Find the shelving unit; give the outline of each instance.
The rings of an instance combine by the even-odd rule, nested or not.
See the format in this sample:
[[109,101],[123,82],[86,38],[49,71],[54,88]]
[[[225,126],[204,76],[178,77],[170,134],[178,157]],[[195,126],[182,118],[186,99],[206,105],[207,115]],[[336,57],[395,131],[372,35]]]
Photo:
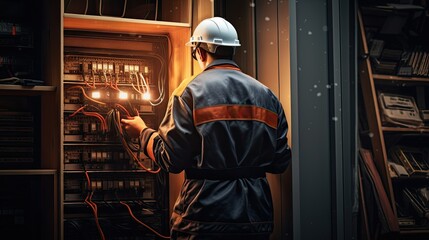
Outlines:
[[[417,5],[386,5],[382,3],[373,2],[368,4],[363,1],[358,15],[360,34],[360,54],[359,77],[363,102],[365,106],[365,113],[360,113],[366,116],[367,129],[361,129],[361,135],[364,142],[368,142],[367,147],[371,148],[374,161],[396,218],[392,219],[400,226],[400,239],[425,239],[429,234],[429,226],[425,214],[429,213],[429,201],[419,194],[429,190],[429,157],[426,147],[429,142],[429,124],[423,120],[419,110],[428,108],[429,90],[429,77],[414,74],[412,65],[405,60],[410,54],[414,45],[427,43],[427,34],[423,33],[427,26],[421,26],[421,33],[415,33],[415,36],[403,36],[410,26],[408,21],[417,21],[411,17],[413,12],[426,10]],[[380,93],[388,93],[396,97],[410,103],[415,100],[421,124],[416,120],[415,124],[410,119],[418,119],[413,117],[389,121],[388,117],[395,117],[405,113],[415,116],[412,108],[407,108],[402,103],[398,102],[395,109],[403,109],[395,115],[386,116],[387,104],[380,99]],[[405,21],[403,25],[397,22],[398,26],[391,26],[390,17]],[[387,61],[385,69],[375,65],[383,61]],[[399,71],[406,68],[408,72],[405,76],[400,75]],[[385,45],[379,49],[374,45],[381,42]],[[395,54],[387,56],[382,54],[386,51]],[[386,74],[381,71],[398,72]],[[405,10],[401,7],[411,7]],[[386,60],[390,56],[393,59]],[[418,156],[422,156],[421,160]]]
[[58,207],[59,141],[59,134],[57,130],[60,124],[59,119],[59,92],[61,61],[61,37],[60,33],[62,21],[61,17],[62,9],[60,1],[5,0],[0,2],[0,57],[0,126],[1,130],[0,137],[0,187],[2,191],[0,203],[0,229],[2,236],[17,239],[58,239]]

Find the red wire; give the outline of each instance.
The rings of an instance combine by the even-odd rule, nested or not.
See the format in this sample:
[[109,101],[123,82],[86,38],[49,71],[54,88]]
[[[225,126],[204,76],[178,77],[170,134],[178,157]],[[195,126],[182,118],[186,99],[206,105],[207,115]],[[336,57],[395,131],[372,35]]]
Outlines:
[[85,107],[85,105],[81,107],[75,111],[75,112],[68,116],[70,118],[74,116],[79,112],[83,110]]
[[[116,74],[114,78],[113,79],[113,75],[111,73],[112,78],[112,82],[111,80],[110,86],[111,88],[116,90],[120,91],[119,87],[118,86],[118,82],[117,84],[118,80]],[[114,79],[114,82],[113,80]]]
[[140,224],[142,225],[151,231],[158,236],[165,239],[170,239],[170,236],[166,236],[159,233],[155,230],[146,224],[141,221],[136,217],[135,216],[132,211],[129,205],[122,201],[120,201],[120,204],[124,205],[128,210],[132,218]]
[[93,194],[91,183],[88,172],[86,171],[85,170],[85,175],[87,179],[88,186],[88,190],[91,190],[91,193],[88,193],[84,201],[85,201],[86,204],[90,206],[93,212],[96,224],[98,230],[102,240],[105,240],[105,236],[103,231],[99,223],[98,214],[98,208],[96,203],[92,202],[92,198]]
[[115,88],[118,89],[119,89],[118,85],[118,81],[116,79],[115,82]]
[[123,111],[124,111],[127,117],[130,117],[131,116],[127,109],[120,104],[116,103],[115,106],[119,108]]
[[83,114],[88,116],[92,116],[97,118],[99,119],[101,123],[101,128],[103,132],[107,131],[107,122],[105,118],[100,114],[96,112],[88,112],[82,111]]
[[95,117],[99,119],[101,123],[101,130],[105,132],[106,130],[107,132],[107,122],[105,118],[100,114],[96,112],[88,112],[84,111],[84,108],[87,106],[85,105],[78,109],[70,115],[68,117],[70,118],[74,116],[79,112],[83,112],[81,113],[87,116],[90,116]]
[[93,71],[91,71],[91,75],[93,79],[93,85],[92,87],[85,78],[84,81],[85,79],[85,84],[91,88],[96,88],[95,85],[95,75]]

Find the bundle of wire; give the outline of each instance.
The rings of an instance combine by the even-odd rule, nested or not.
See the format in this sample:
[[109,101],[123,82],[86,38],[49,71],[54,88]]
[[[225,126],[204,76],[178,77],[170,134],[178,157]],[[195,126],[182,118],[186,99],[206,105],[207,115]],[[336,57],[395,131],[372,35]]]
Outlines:
[[160,172],[161,168],[158,167],[156,170],[149,169],[140,161],[141,151],[141,146],[133,141],[122,128],[121,121],[121,109],[125,113],[126,117],[130,117],[128,111],[125,112],[122,107],[119,107],[112,109],[107,113],[106,118],[108,125],[114,127],[124,149],[128,154],[141,168],[150,173],[154,173],[155,174]]
[[[165,86],[166,72],[166,66],[165,62],[161,57],[157,55],[153,55],[152,57],[159,61],[161,65],[161,71],[159,72],[157,85],[158,87],[158,96],[155,100],[146,99],[149,103],[152,106],[156,106],[160,104],[161,104],[165,97],[165,89],[164,84]],[[146,94],[150,94],[150,88],[149,84],[141,72],[137,72],[139,73],[134,73],[129,76],[133,76],[135,80],[136,84],[135,85],[133,80],[132,82],[132,86],[134,90],[143,96]]]
[[[132,142],[131,140],[122,129],[120,121],[120,113],[119,109],[123,111],[127,117],[130,117],[129,113],[122,105],[117,105],[117,109],[113,109],[108,113],[106,118],[111,120],[114,125],[117,132],[124,147],[127,152],[137,163],[141,167],[150,173],[159,173],[161,169],[159,168],[155,171],[147,168],[143,165],[139,159],[140,153],[140,145]],[[160,238],[169,239],[171,237],[160,234],[157,231],[138,219],[133,213],[131,208],[128,204],[123,201],[120,201],[120,204],[124,205],[127,208],[130,215],[134,220],[143,226],[148,229]]]

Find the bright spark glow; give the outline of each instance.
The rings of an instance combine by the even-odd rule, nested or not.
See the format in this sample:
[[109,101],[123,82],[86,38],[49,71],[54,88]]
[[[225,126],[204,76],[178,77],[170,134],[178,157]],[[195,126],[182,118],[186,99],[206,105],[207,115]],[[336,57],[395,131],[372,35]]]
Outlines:
[[101,93],[98,91],[93,91],[91,97],[92,95],[92,98],[96,99],[100,99],[101,97]]
[[142,95],[142,99],[146,100],[150,100],[150,94],[151,93],[147,92]]
[[122,100],[127,99],[128,99],[128,93],[126,92],[120,91],[119,94],[119,99],[124,99]]

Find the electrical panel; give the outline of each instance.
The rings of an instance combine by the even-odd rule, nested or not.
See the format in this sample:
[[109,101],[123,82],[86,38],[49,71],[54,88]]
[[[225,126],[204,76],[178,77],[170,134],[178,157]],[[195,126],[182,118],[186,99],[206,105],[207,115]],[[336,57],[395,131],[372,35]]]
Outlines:
[[158,234],[168,235],[169,228],[168,193],[168,174],[160,170],[155,162],[143,155],[137,139],[130,138],[122,127],[120,120],[138,115],[142,117],[148,126],[156,129],[164,116],[166,105],[165,92],[168,87],[168,73],[169,39],[164,36],[141,36],[118,34],[108,34],[66,31],[65,37],[63,98],[63,159],[64,239],[155,239]]

